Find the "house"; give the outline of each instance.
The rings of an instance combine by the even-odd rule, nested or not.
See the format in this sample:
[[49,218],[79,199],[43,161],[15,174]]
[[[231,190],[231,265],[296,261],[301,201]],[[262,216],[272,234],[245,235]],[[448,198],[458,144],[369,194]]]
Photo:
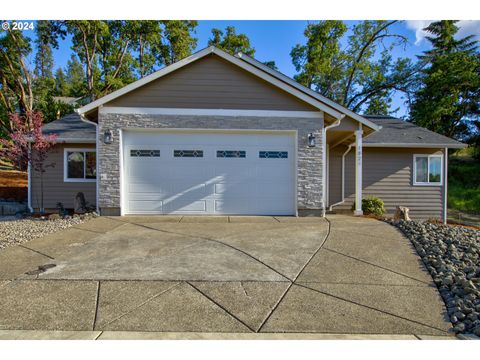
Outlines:
[[[209,47],[78,109],[77,113],[45,125],[44,133],[58,133],[58,142],[48,158],[57,164],[45,174],[45,208],[54,208],[59,201],[67,208],[72,208],[75,194],[81,190],[89,203],[95,204],[102,215],[165,214],[324,215],[327,209],[350,209],[355,201],[355,214],[361,214],[361,198],[366,195],[376,195],[384,200],[388,211],[392,213],[397,205],[409,206],[413,218],[446,218],[447,150],[464,147],[462,143],[394,118],[361,116],[322,96],[252,58],[241,54],[232,56],[214,47]],[[39,187],[36,175],[31,171],[29,175],[29,206],[38,209]]]

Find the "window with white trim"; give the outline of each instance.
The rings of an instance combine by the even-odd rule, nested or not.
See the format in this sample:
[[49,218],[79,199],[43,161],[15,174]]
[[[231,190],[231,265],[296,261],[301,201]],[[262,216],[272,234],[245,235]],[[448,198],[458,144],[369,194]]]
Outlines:
[[413,185],[442,185],[443,181],[443,170],[442,163],[443,155],[414,155],[414,164]]
[[64,149],[64,182],[92,182],[96,181],[96,152],[91,149]]

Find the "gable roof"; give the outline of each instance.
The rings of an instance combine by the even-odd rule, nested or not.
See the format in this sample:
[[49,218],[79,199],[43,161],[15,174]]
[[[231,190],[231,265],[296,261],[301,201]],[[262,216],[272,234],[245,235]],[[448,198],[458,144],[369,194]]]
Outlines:
[[73,113],[53,121],[44,125],[42,131],[45,135],[52,134],[57,135],[57,142],[82,143],[96,143],[96,126],[92,123],[82,120],[82,117],[78,113]]
[[316,97],[311,95],[316,93],[291,79],[287,82],[281,77],[287,77],[265,66],[261,67],[245,60],[244,55],[233,56],[213,46],[210,46],[192,55],[166,67],[151,74],[78,109],[77,112],[82,115],[94,111],[99,107],[121,96],[155,80],[208,55],[214,54],[262,79],[275,86],[280,88],[303,101],[338,119],[342,118],[345,114],[351,117],[374,130],[380,130],[377,125],[358,115],[323,97]]
[[367,119],[377,124],[382,126],[381,130],[373,133],[363,140],[363,145],[367,147],[414,147],[437,148],[465,148],[467,145],[414,124],[400,119],[389,116],[372,116],[364,115]]

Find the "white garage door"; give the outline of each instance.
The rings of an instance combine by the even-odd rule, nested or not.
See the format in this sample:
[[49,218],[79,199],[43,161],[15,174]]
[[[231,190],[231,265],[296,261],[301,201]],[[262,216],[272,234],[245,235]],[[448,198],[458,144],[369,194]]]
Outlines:
[[123,202],[125,214],[227,214],[292,215],[296,214],[295,175],[295,134],[257,133],[221,133],[143,132],[127,131],[123,137],[124,149]]

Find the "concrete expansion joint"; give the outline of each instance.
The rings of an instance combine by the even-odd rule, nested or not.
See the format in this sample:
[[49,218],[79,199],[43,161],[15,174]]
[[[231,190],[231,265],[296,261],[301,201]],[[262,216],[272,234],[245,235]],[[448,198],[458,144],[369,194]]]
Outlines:
[[18,246],[31,251],[39,254],[53,260],[55,258],[51,256],[42,252],[36,250],[26,246],[22,244],[19,244]]
[[131,224],[151,230],[162,232],[170,234],[179,235],[197,239],[202,239],[202,240],[214,242],[230,248],[243,254],[273,271],[282,277],[291,282],[292,280],[285,275],[281,273],[277,270],[259,259],[250,254],[245,251],[216,239],[200,236],[194,236],[187,234],[177,232],[169,231],[158,229],[145,225],[137,223],[132,222]]
[[345,254],[332,249],[330,249],[327,247],[325,247],[324,250],[335,253],[339,255],[344,256],[363,263],[376,267],[381,269],[401,276],[412,280],[420,282],[424,284],[430,285],[430,282],[424,281],[396,271],[390,269],[361,259],[356,257]]

